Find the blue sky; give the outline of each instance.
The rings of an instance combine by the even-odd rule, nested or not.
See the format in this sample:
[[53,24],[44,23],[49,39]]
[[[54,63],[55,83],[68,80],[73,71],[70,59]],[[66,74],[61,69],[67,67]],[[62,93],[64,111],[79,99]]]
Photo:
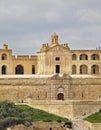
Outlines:
[[18,55],[31,55],[36,54],[36,53],[40,48],[43,43],[50,43],[51,39],[51,35],[55,32],[59,35],[59,43],[68,43],[70,48],[73,49],[94,49],[97,47],[101,46],[101,0],[0,0],[0,48],[2,48],[3,44],[6,43],[10,46],[8,47],[13,49],[13,54]]

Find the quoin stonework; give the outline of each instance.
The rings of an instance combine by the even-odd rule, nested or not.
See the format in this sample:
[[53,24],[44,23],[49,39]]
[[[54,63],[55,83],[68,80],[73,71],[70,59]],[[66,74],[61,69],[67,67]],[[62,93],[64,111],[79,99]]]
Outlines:
[[[67,105],[69,107],[66,109],[67,113],[71,111],[70,116],[74,116],[72,112],[73,110],[81,108],[84,108],[84,104],[86,105],[85,108],[89,113],[89,105],[90,105],[94,106],[94,102],[87,102],[94,100],[97,108],[101,106],[100,100],[101,94],[101,49],[97,48],[93,50],[71,50],[68,44],[67,43],[61,44],[60,44],[58,40],[58,36],[55,32],[51,37],[51,43],[49,44],[43,44],[41,48],[37,53],[37,55],[31,55],[29,56],[25,55],[21,56],[21,55],[16,56],[12,55],[12,49],[9,49],[8,45],[4,43],[3,49],[0,49],[0,85],[0,101],[6,100],[10,100],[16,102],[32,102],[37,106],[42,109],[42,105],[45,110],[49,110],[49,105],[50,103],[52,107],[55,103],[57,111],[58,109],[63,112],[63,106],[65,109]],[[55,114],[56,113],[58,113],[60,112],[62,116],[64,114],[59,111],[59,112],[53,110]],[[75,114],[79,115],[80,111],[77,113],[75,110]],[[61,106],[59,109],[59,104],[61,104]],[[84,115],[86,112],[83,111]],[[45,104],[46,102],[47,100],[47,104]],[[51,106],[50,109],[52,110]]]

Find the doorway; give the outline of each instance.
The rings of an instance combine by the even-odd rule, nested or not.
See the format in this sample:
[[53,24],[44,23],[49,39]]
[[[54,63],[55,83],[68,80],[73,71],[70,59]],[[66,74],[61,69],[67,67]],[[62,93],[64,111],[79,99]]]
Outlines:
[[60,73],[60,65],[56,65],[56,73]]

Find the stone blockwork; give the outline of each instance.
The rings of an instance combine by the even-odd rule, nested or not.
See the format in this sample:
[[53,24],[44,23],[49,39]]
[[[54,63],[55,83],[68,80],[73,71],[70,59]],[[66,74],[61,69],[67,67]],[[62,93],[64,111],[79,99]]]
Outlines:
[[78,118],[82,116],[82,117],[90,113],[92,113],[99,110],[101,107],[101,101],[73,101],[69,100],[63,101],[52,100],[50,101],[33,101],[33,103],[29,103],[31,106],[39,109],[42,109],[48,112],[56,114],[60,116],[64,116],[64,117],[72,119],[73,118]]
[[26,76],[15,75],[9,76],[11,75],[5,76],[0,76],[0,101],[8,99],[9,100],[11,100],[15,102],[25,102],[29,100],[99,100],[101,95],[101,78],[95,77],[83,77],[77,76],[79,77],[73,77],[65,74],[63,75],[24,75]]
[[85,125],[90,129],[88,130],[101,130],[101,123],[92,123],[85,121]]
[[[96,111],[101,107],[101,102],[99,101],[98,100],[101,90],[101,80],[99,76],[99,78],[86,76],[86,78],[84,77],[76,77],[70,76],[66,74],[62,75],[56,75],[58,74],[54,75],[31,75],[19,76],[21,75],[15,76],[16,75],[9,76],[11,75],[5,76],[0,76],[0,101],[9,100],[14,102],[23,103],[27,103],[31,104],[35,107],[46,110],[47,111],[52,112],[59,115],[72,118],[72,117],[76,117],[84,115],[91,112]],[[90,100],[94,100],[95,101],[90,101]]]
[[75,100],[96,100],[100,99],[101,93],[101,77],[91,76],[93,77],[85,77],[87,78],[83,77],[75,78],[72,79],[71,89],[72,93],[71,91],[72,95],[72,99]]
[[[60,99],[65,99],[65,100],[70,98],[69,92],[70,86],[70,76],[66,75],[62,76],[64,77],[59,77],[58,75],[52,76],[49,75],[44,77],[45,76],[41,76],[41,77],[37,75],[38,76],[16,76],[12,75],[14,76],[1,76],[0,79],[0,101],[8,99],[16,102],[27,102],[25,101],[29,99],[34,100],[54,100],[58,99],[58,94],[60,94],[59,100]],[[62,98],[61,96],[62,93]]]
[[44,122],[38,121],[40,122],[34,122],[31,126],[27,127],[28,126],[20,125],[12,126],[12,128],[8,128],[7,130],[70,130],[66,127],[65,123],[51,122]]

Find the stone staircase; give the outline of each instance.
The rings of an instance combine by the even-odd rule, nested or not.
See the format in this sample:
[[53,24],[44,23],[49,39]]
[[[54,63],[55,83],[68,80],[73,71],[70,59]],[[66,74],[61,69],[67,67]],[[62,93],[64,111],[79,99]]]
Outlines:
[[96,112],[98,112],[96,111],[98,110],[94,111],[85,115],[81,116],[77,118],[74,118],[71,120],[73,124],[73,129],[71,130],[89,130],[89,129],[84,122],[84,120],[83,119],[87,117]]
[[73,123],[73,127],[72,130],[89,130],[87,126],[85,124],[83,119],[75,119],[71,122]]

